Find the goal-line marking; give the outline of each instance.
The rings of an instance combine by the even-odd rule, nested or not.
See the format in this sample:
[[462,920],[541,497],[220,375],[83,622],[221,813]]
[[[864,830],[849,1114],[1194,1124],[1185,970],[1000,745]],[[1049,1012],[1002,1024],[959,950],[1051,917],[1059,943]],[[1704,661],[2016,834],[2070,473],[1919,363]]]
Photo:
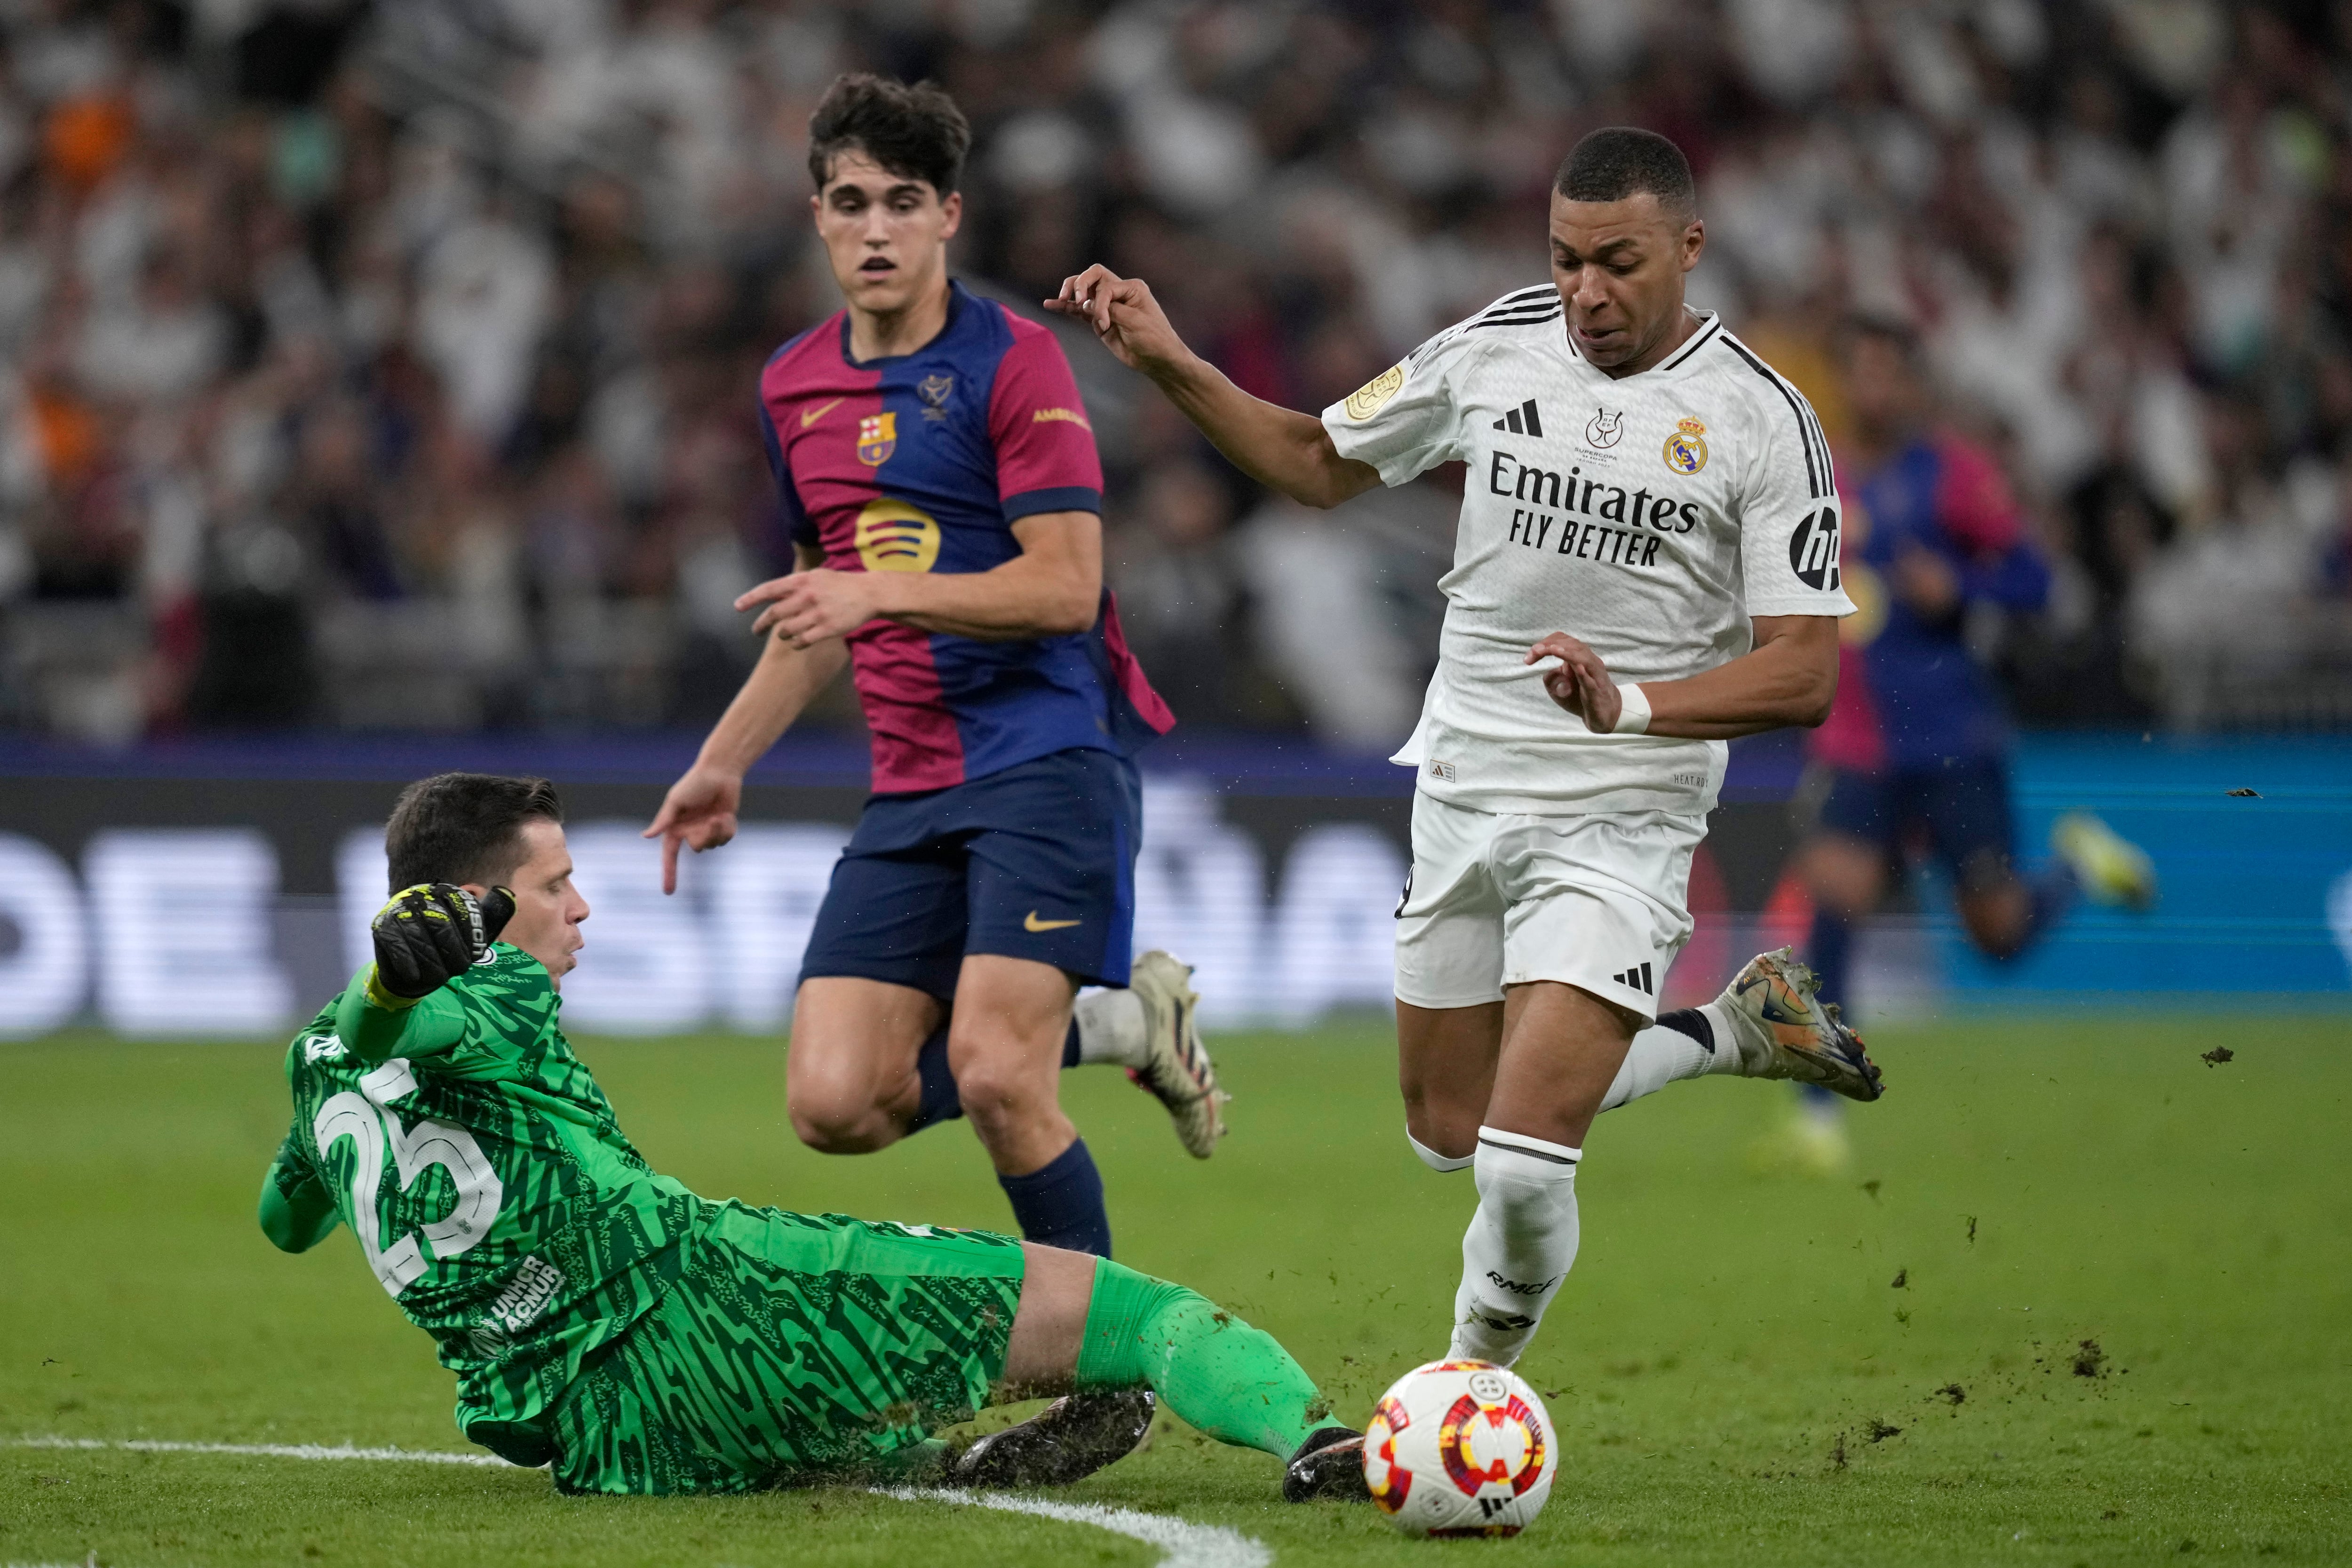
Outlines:
[[978,1507],[1087,1525],[1124,1535],[1161,1550],[1157,1568],[1265,1568],[1274,1561],[1274,1552],[1260,1541],[1223,1527],[1195,1524],[1175,1517],[1088,1503],[1063,1503],[1018,1495],[971,1492],[953,1489],[900,1488],[874,1489],[881,1494],[908,1501],[929,1501]]
[[[1089,1526],[1126,1536],[1160,1550],[1158,1568],[1267,1568],[1275,1555],[1264,1542],[1223,1527],[1196,1524],[1176,1517],[1090,1503],[1066,1503],[1024,1496],[938,1488],[873,1488],[873,1493],[903,1501],[970,1506]],[[496,1455],[381,1447],[213,1443],[139,1439],[110,1440],[45,1436],[0,1437],[0,1447],[27,1449],[205,1454],[318,1460],[401,1461],[486,1468],[517,1468]]]

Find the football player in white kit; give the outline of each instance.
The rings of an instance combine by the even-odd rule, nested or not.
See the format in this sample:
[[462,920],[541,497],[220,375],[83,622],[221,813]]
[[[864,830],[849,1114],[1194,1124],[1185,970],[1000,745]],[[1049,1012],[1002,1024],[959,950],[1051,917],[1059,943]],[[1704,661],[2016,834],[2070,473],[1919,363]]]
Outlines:
[[1411,879],[1398,911],[1397,982],[1401,1067],[1410,1139],[1437,1169],[1474,1165],[1481,1203],[1466,1236],[1450,1353],[1509,1364],[1522,1351],[1572,1261],[1578,1238],[1573,1179],[1593,1115],[1665,1081],[1710,1070],[1804,1079],[1865,1100],[1879,1094],[1878,1072],[1784,951],[1752,963],[1717,1003],[1659,1021],[1655,1004],[1669,965],[1692,931],[1685,882],[1735,736],[1823,720],[1835,689],[1838,618],[1854,610],[1839,584],[1837,501],[1827,446],[1803,397],[1708,314],[1686,307],[1684,285],[1706,242],[1686,161],[1665,138],[1621,127],[1588,135],[1560,166],[1549,217],[1553,284],[1517,291],[1434,338],[1318,418],[1252,398],[1185,347],[1143,283],[1095,268],[1067,280],[1051,309],[1085,318],[1118,359],[1147,374],[1240,468],[1302,503],[1325,508],[1456,458],[1468,468],[1439,660],[1418,727],[1396,760],[1417,769]]

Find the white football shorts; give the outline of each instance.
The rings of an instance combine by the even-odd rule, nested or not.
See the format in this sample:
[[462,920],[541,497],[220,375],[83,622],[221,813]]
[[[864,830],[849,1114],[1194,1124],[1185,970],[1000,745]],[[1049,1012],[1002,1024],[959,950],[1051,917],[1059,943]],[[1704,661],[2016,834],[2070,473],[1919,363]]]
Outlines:
[[1501,1001],[1507,985],[1539,981],[1565,982],[1654,1021],[1667,969],[1694,930],[1685,902],[1692,855],[1706,833],[1705,816],[1653,811],[1607,816],[1548,816],[1482,813],[1416,793],[1412,823],[1412,866],[1397,913],[1396,994],[1402,1002],[1427,1008],[1462,1007]]

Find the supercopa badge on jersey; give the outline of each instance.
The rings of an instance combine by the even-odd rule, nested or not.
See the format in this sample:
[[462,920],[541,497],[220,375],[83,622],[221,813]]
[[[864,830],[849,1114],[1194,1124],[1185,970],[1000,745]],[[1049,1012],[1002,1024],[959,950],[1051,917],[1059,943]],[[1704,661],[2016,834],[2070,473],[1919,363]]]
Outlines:
[[862,417],[859,425],[856,453],[859,461],[868,466],[877,467],[888,459],[896,447],[895,412],[884,412]]
[[1708,457],[1704,424],[1696,418],[1687,416],[1678,421],[1675,432],[1666,438],[1661,454],[1665,465],[1675,471],[1685,476],[1695,474],[1704,468]]
[[1402,387],[1404,378],[1403,366],[1400,364],[1391,367],[1348,396],[1342,405],[1349,420],[1360,421],[1369,417],[1395,395]]

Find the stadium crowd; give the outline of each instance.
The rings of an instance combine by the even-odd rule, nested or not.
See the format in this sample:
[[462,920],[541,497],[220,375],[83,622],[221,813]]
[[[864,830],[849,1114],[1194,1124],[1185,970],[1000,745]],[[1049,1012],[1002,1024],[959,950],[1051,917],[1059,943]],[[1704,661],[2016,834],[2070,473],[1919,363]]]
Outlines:
[[[724,704],[754,651],[730,601],[786,558],[752,411],[755,373],[774,345],[836,308],[806,210],[806,116],[836,71],[864,68],[942,81],[975,125],[958,266],[981,287],[1029,306],[1093,258],[1152,279],[1188,337],[1253,392],[1318,408],[1494,296],[1543,279],[1542,216],[1554,163],[1585,128],[1630,121],[1673,135],[1699,172],[1711,245],[1693,292],[1810,392],[1834,441],[1843,426],[1835,328],[1857,310],[1916,326],[1950,421],[1998,454],[2057,572],[2042,616],[1973,628],[2025,718],[2052,721],[2352,722],[2352,7],[2192,0],[1588,0],[1054,4],[1054,0],[0,0],[0,724],[105,740],[204,727],[698,725]],[[1376,747],[1402,737],[1427,670],[1453,514],[1444,477],[1319,515],[1267,500],[1089,342],[1069,342],[1106,458],[1111,572],[1133,641],[1182,718]]]

